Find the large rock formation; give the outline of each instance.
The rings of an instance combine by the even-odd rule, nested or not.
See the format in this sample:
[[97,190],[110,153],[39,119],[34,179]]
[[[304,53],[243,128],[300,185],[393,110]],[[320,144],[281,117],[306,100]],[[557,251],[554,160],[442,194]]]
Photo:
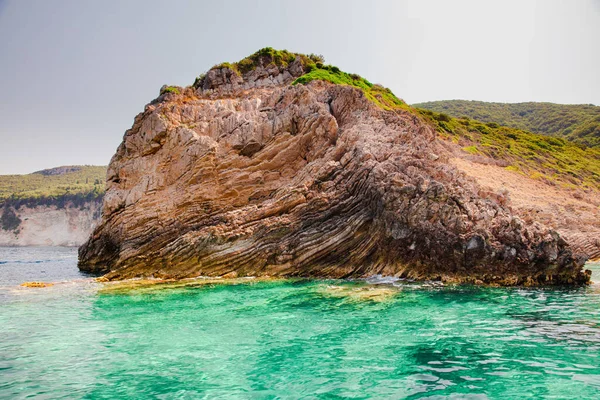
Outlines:
[[478,186],[448,163],[448,155],[429,125],[408,110],[383,110],[359,89],[316,80],[302,86],[290,84],[307,70],[299,55],[293,62],[276,65],[268,57],[256,60],[256,67],[242,74],[230,67],[215,68],[192,87],[167,89],[138,115],[109,165],[102,220],[86,244],[80,248],[80,268],[118,279],[142,276],[180,278],[208,275],[214,276],[275,275],[279,276],[362,277],[379,274],[416,278],[507,284],[568,284],[589,282],[589,271],[581,272],[584,259],[573,255],[567,243],[557,234],[538,224],[528,224],[511,214],[502,197],[479,190]]

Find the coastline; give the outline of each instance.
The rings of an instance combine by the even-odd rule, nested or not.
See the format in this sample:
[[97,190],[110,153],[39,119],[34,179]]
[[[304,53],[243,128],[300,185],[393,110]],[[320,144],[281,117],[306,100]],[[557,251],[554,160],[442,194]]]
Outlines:
[[[174,279],[170,278],[131,278],[119,280],[108,280],[101,276],[49,282],[36,281],[24,282],[19,285],[3,287],[21,290],[33,289],[37,290],[47,288],[59,289],[63,285],[70,285],[83,282],[98,284],[98,294],[123,294],[131,291],[136,292],[149,292],[159,290],[167,290],[219,285],[251,285],[266,282],[328,282],[334,285],[346,283],[353,283],[370,287],[387,286],[402,287],[406,285],[424,285],[434,287],[467,287],[496,288],[559,289],[567,285],[502,285],[495,283],[478,282],[474,280],[455,280],[408,279],[391,276],[375,275],[370,277],[344,279],[319,277],[297,277],[252,276],[240,277],[214,276],[201,276],[193,278]],[[591,268],[591,280],[586,284],[577,287],[587,287],[600,284],[600,260],[586,263],[586,267]]]

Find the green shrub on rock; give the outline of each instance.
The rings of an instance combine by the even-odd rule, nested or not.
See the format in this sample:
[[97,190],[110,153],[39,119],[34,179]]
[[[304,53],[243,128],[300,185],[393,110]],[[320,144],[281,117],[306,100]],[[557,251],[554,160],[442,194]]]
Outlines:
[[17,215],[14,211],[12,207],[5,207],[1,217],[0,218],[0,224],[3,230],[13,231],[17,230],[20,225],[22,221]]

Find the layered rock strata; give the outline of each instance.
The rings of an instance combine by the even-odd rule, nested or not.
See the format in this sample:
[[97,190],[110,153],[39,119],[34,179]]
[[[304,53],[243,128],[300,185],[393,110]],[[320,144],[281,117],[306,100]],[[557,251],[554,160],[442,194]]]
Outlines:
[[196,86],[165,93],[151,103],[135,119],[109,165],[102,220],[80,252],[80,269],[105,274],[110,280],[137,277],[183,278],[199,276],[294,276],[348,278],[382,274],[410,278],[509,285],[578,284],[589,282],[589,271],[581,271],[585,258],[575,255],[561,236],[537,223],[527,224],[513,214],[498,195],[483,193],[476,184],[448,163],[448,155],[430,126],[409,111],[380,109],[358,89],[315,80],[305,85],[290,85],[305,70],[299,58],[286,66],[262,65],[243,75],[229,68],[214,68]]

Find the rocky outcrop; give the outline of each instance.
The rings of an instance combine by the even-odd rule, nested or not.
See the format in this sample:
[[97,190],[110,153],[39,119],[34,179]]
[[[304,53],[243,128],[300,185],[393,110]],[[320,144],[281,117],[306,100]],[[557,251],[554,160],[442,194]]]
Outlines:
[[595,236],[588,235],[584,233],[580,232],[576,232],[564,231],[566,232],[562,235],[567,238],[571,246],[587,256],[586,257],[590,259],[588,260],[600,261],[600,234],[597,229],[593,234]]
[[512,211],[525,221],[536,221],[555,230],[567,241],[574,252],[584,254],[591,260],[600,260],[600,192],[590,189],[584,191],[549,183],[528,177],[524,174],[512,171],[497,165],[491,160],[481,156],[473,157],[467,154],[457,145],[454,152],[456,158],[452,158],[450,162],[460,170],[476,180],[483,190],[487,190],[497,193],[502,193],[506,197],[510,198],[510,206]]
[[209,70],[197,85],[202,91],[203,95],[208,95],[216,92],[221,94],[230,93],[237,91],[264,87],[289,84],[298,77],[304,74],[305,67],[299,57],[284,67],[271,63],[261,66],[250,71],[242,76],[239,72],[227,67],[219,67]]
[[262,62],[245,75],[226,67],[213,69],[194,86],[163,94],[136,117],[109,165],[102,221],[79,251],[81,270],[107,274],[108,279],[139,277],[185,278],[203,275],[220,276],[266,276],[365,277],[378,274],[424,279],[510,285],[525,284],[579,284],[589,281],[589,272],[582,272],[583,258],[573,254],[566,242],[556,233],[536,223],[524,223],[494,194],[485,195],[474,182],[448,163],[448,155],[429,125],[409,111],[380,109],[358,89],[315,80],[305,85],[290,85],[294,78],[303,74],[305,66],[298,60],[282,66]]

